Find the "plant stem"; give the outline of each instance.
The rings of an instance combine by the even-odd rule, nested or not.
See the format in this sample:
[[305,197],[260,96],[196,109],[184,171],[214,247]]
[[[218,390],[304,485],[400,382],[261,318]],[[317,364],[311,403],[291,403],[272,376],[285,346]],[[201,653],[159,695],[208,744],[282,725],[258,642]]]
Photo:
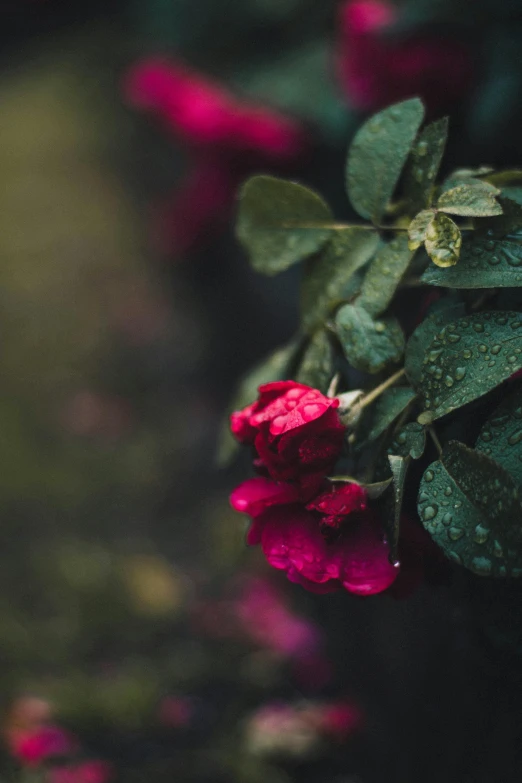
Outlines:
[[437,435],[433,427],[429,426],[427,429],[431,437],[438,452],[439,456],[443,455],[442,454],[442,447]]
[[370,404],[405,374],[405,369],[402,368],[369,393],[361,400],[355,404],[348,418],[348,422],[355,420],[359,415],[362,410]]

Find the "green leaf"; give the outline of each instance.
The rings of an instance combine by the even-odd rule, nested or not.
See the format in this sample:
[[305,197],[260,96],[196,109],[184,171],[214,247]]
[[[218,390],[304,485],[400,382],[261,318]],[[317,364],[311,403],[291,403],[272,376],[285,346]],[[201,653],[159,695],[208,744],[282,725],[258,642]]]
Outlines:
[[406,346],[405,359],[405,366],[406,374],[413,387],[417,387],[420,381],[420,377],[423,372],[423,363],[427,350],[433,339],[445,324],[450,323],[464,314],[464,305],[443,301],[443,305],[425,319],[416,329],[410,337]]
[[487,183],[479,181],[473,184],[463,184],[444,192],[437,201],[437,207],[439,211],[461,216],[482,217],[502,214],[502,208],[495,198],[501,192]]
[[409,239],[408,246],[410,250],[415,250],[425,242],[428,230],[432,222],[435,218],[436,214],[434,210],[423,210],[417,214],[410,224],[408,230],[408,235]]
[[476,450],[485,454],[503,467],[512,477],[518,485],[522,485],[522,391],[519,387],[515,392],[508,396],[485,423],[477,440]]
[[488,183],[484,183],[484,179],[479,179],[479,177],[489,178],[490,173],[494,171],[490,166],[483,166],[473,169],[458,169],[451,173],[444,181],[440,189],[441,194],[456,187],[464,185],[474,185],[478,182],[488,185]]
[[404,426],[395,438],[387,453],[405,457],[409,456],[414,459],[418,459],[423,455],[426,444],[426,432],[424,427],[417,422],[410,422]]
[[426,349],[422,363],[422,371],[415,386],[423,398],[425,412],[417,419],[422,423],[428,423],[482,396],[497,386],[522,367],[522,313],[495,311],[467,316],[445,326],[434,337]]
[[522,576],[522,505],[519,495],[519,488],[509,474],[492,459],[453,440],[444,450],[441,459],[431,464],[425,472],[421,481],[418,498],[418,511],[425,528],[452,561],[462,565],[479,575],[501,577]]
[[522,245],[508,240],[482,239],[478,238],[464,243],[459,262],[456,266],[447,269],[443,269],[432,266],[428,267],[422,276],[421,281],[430,285],[453,288],[480,289],[484,288],[517,287],[522,286]]
[[431,204],[434,185],[444,153],[448,134],[448,118],[445,117],[428,125],[419,135],[413,147],[405,178],[405,189],[411,209],[411,213],[423,209]]
[[345,305],[338,311],[336,319],[336,330],[345,355],[349,363],[356,369],[370,373],[378,373],[387,366],[399,362],[404,350],[404,335],[396,318],[388,318],[374,321],[367,311],[355,305]]
[[458,260],[462,243],[462,238],[461,233],[457,225],[448,217],[444,214],[438,213],[427,227],[425,245],[427,253],[436,265],[442,267],[447,267],[456,264]]
[[294,358],[297,346],[295,340],[291,343],[277,350],[253,367],[241,380],[230,404],[226,417],[223,422],[218,439],[218,446],[215,460],[218,466],[223,467],[230,463],[240,446],[231,434],[230,429],[229,417],[232,412],[243,408],[251,403],[257,398],[259,385],[286,378],[291,364]]
[[309,332],[313,331],[324,322],[340,304],[358,293],[359,287],[354,285],[353,274],[371,258],[380,243],[377,231],[354,227],[335,232],[327,246],[319,256],[310,259],[305,263],[301,291],[301,304],[303,328]]
[[318,389],[324,393],[328,390],[331,380],[334,374],[334,354],[332,345],[328,334],[324,329],[316,332],[310,340],[305,350],[297,372],[296,379],[298,382]]
[[504,237],[509,234],[522,230],[522,199],[520,203],[515,200],[501,195],[498,199],[503,211],[502,215],[480,219],[475,227],[477,231],[490,237]]
[[356,212],[363,217],[371,219],[375,224],[379,223],[392,196],[424,116],[424,109],[422,103],[417,97],[392,106],[377,114],[366,122],[356,134],[349,151],[347,163],[347,188],[348,196]]
[[400,523],[406,479],[410,458],[396,455],[389,455],[388,458],[389,465],[392,473],[394,490],[394,501],[393,520],[392,524],[387,531],[390,550],[390,562],[396,562],[398,557],[398,547],[400,531]]
[[334,483],[354,483],[364,488],[368,495],[369,499],[374,500],[382,496],[391,484],[392,482],[392,478],[377,482],[369,483],[362,482],[351,476],[347,475],[340,475],[336,476],[328,477],[328,480]]
[[376,440],[393,422],[407,407],[416,397],[415,391],[410,387],[394,387],[384,391],[373,405],[369,406],[368,415],[364,417],[367,430],[364,434],[364,443]]
[[401,280],[409,266],[415,251],[408,248],[408,237],[404,234],[395,238],[390,242],[386,244],[379,250],[369,266],[363,281],[360,296],[356,302],[373,316],[379,315],[387,309]]
[[331,235],[331,230],[320,225],[333,222],[332,214],[321,197],[311,190],[294,182],[263,175],[253,177],[244,184],[240,192],[237,231],[238,238],[250,255],[251,264],[256,271],[269,275],[274,275],[317,252],[325,245]]

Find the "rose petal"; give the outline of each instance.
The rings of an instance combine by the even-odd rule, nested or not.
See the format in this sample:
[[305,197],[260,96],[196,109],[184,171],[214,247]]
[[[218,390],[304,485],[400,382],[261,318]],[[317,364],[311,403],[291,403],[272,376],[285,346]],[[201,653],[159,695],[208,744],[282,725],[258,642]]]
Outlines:
[[262,477],[246,480],[231,493],[230,500],[232,507],[239,512],[248,514],[253,517],[257,517],[271,506],[298,502],[299,494],[297,488],[289,484],[275,482]]

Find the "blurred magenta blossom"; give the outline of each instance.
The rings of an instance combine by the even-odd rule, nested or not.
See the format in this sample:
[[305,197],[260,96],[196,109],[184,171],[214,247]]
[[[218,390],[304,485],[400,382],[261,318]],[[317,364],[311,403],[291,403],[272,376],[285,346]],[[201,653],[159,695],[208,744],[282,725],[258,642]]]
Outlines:
[[341,4],[339,11],[338,36],[336,59],[338,78],[351,105],[360,110],[369,112],[412,96],[420,96],[433,116],[445,112],[465,97],[474,82],[474,63],[470,47],[462,40],[424,31],[400,39],[393,31],[393,25],[398,21],[400,12],[392,3],[385,0],[350,0]]
[[187,147],[194,162],[185,179],[165,203],[157,208],[153,223],[154,239],[160,251],[182,255],[201,245],[229,219],[238,187],[249,173],[262,167],[286,164],[301,156],[308,146],[307,135],[300,123],[271,108],[261,106],[235,96],[222,85],[190,68],[180,60],[153,57],[137,62],[125,75],[122,88],[125,99],[130,106],[156,117],[177,142]]

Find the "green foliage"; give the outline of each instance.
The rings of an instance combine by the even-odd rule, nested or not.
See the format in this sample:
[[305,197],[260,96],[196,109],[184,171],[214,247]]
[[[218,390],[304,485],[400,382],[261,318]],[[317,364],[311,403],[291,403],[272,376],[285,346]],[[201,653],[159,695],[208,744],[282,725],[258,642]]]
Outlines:
[[482,217],[493,216],[502,214],[502,208],[495,198],[501,191],[489,183],[478,181],[473,183],[463,184],[452,188],[444,192],[437,201],[437,209],[454,215],[472,217]]
[[419,135],[412,149],[410,159],[406,173],[406,180],[405,189],[409,202],[410,210],[412,214],[427,207],[431,204],[436,179],[442,160],[447,140],[449,119],[445,117],[428,125]]
[[329,335],[325,329],[321,329],[314,334],[306,347],[298,368],[296,376],[296,380],[301,383],[320,389],[323,393],[327,392],[333,375],[334,359],[334,350]]
[[269,275],[274,275],[320,250],[330,238],[330,231],[326,228],[321,228],[321,224],[332,222],[333,218],[327,205],[317,194],[299,184],[268,176],[254,176],[241,189],[237,225],[237,236],[249,253],[252,265],[256,271]]
[[398,556],[398,548],[400,529],[400,520],[402,509],[406,480],[410,460],[406,457],[395,455],[389,455],[388,460],[393,479],[394,496],[393,511],[393,520],[392,524],[387,530],[390,549],[390,561],[395,562]]
[[423,368],[416,387],[422,397],[425,411],[418,420],[424,423],[432,421],[486,394],[522,367],[522,314],[513,312],[485,312],[462,318],[443,327],[433,338],[426,348],[422,362]]
[[379,372],[388,366],[395,364],[400,361],[404,350],[404,335],[397,319],[393,318],[386,318],[375,321],[364,308],[354,305],[344,305],[338,312],[336,318],[336,330],[344,353],[350,365],[356,369],[373,374]]
[[348,196],[355,210],[364,218],[371,219],[373,223],[379,224],[392,197],[424,116],[424,111],[421,101],[416,97],[386,109],[368,120],[358,131],[349,150],[346,175]]
[[502,577],[511,576],[522,576],[522,505],[519,494],[519,487],[505,470],[492,459],[453,440],[447,445],[440,459],[430,465],[424,474],[420,486],[418,501],[419,514],[425,528],[452,561],[463,565],[479,575]]
[[427,226],[425,237],[425,245],[426,251],[433,262],[440,267],[449,267],[455,265],[459,258],[462,241],[462,236],[458,227],[451,218],[442,213],[437,213]]
[[493,459],[507,471],[518,485],[522,485],[522,392],[519,387],[515,392],[508,396],[487,420],[484,425],[477,440],[476,449]]
[[440,330],[444,325],[449,323],[464,314],[464,306],[460,304],[449,304],[449,305],[438,309],[424,320],[415,330],[408,341],[405,354],[405,367],[406,373],[412,385],[416,387],[420,382],[421,375],[423,374],[424,360],[428,348],[433,338]]
[[[522,479],[522,393],[516,388],[492,415],[489,394],[522,368],[522,316],[517,290],[522,287],[522,171],[494,173],[490,167],[456,170],[440,184],[436,180],[447,138],[448,122],[444,118],[420,130],[423,114],[421,102],[414,98],[384,110],[366,122],[356,134],[349,151],[346,174],[348,195],[355,210],[374,225],[336,223],[319,197],[300,186],[268,178],[256,177],[243,188],[238,231],[257,268],[272,274],[302,259],[301,324],[305,337],[299,336],[299,348],[287,353],[277,372],[288,373],[292,362],[298,365],[293,377],[326,393],[338,393],[343,405],[342,418],[347,427],[346,451],[340,464],[349,467],[350,475],[334,475],[331,480],[356,481],[368,488],[372,501],[379,501],[393,562],[397,559],[402,504],[418,474],[423,473],[419,495],[419,512],[422,522],[449,558],[481,575],[522,576],[522,510],[518,492]],[[466,438],[472,416],[482,428],[474,451],[458,441]],[[241,400],[247,405],[255,396],[254,383],[246,382]],[[429,466],[435,446],[441,456]],[[407,470],[415,459],[420,470]]]
[[390,454],[406,457],[410,457],[415,460],[421,458],[424,452],[426,445],[426,432],[424,427],[417,422],[408,422],[399,432],[396,436],[389,450]]
[[386,431],[397,418],[410,404],[416,397],[415,391],[410,387],[393,387],[385,391],[377,400],[371,408],[367,417],[365,436],[365,441],[367,442],[375,440]]
[[343,301],[348,301],[358,293],[358,287],[354,285],[354,273],[368,262],[379,245],[379,238],[376,231],[369,231],[357,226],[336,232],[324,250],[320,255],[308,260],[305,265],[301,289],[302,326],[305,330],[312,331],[324,322]]
[[477,238],[464,245],[458,264],[448,269],[429,266],[420,280],[426,284],[458,289],[478,289],[507,287],[511,288],[522,286],[522,245],[506,239],[499,240],[491,238],[487,239],[481,239]]
[[383,246],[376,254],[367,271],[363,281],[358,302],[371,316],[377,316],[384,312],[390,303],[401,280],[408,268],[415,252],[409,248],[406,235],[402,234]]

